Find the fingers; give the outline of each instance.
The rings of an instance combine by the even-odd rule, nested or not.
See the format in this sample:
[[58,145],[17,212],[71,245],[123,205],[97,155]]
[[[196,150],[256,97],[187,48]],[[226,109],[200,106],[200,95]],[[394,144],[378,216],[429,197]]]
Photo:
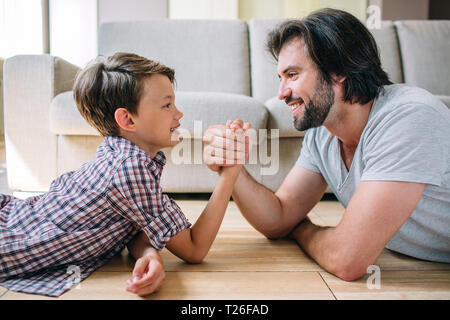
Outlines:
[[137,260],[135,266],[133,270],[133,278],[127,281],[127,285],[126,290],[133,293],[137,294],[141,296],[149,294],[154,292],[159,289],[163,282],[165,278],[165,274],[161,259],[152,258],[147,256],[148,257],[143,257]]
[[209,146],[216,148],[220,148],[224,150],[239,151],[243,151],[245,146],[245,137],[244,135],[236,136],[232,137],[220,137],[216,136],[210,141]]
[[140,296],[144,296],[156,292],[160,288],[165,278],[165,273],[147,274],[141,279],[128,285],[127,291],[134,293]]
[[[243,128],[243,124],[244,124],[242,120],[238,119],[237,119],[233,121],[232,121],[229,126],[227,125],[230,129],[236,129],[234,130],[238,129]],[[226,123],[228,124],[228,122]]]
[[252,127],[249,122],[244,122],[239,119],[233,120],[235,121],[228,120],[225,126],[219,125],[210,126],[203,137],[204,149],[204,162],[214,171],[219,171],[220,166],[233,166],[237,164],[244,164],[249,155],[249,137],[247,132],[244,132]]
[[138,279],[142,278],[143,274],[147,271],[148,264],[148,260],[143,257],[143,258],[138,259],[135,264],[135,266],[133,270],[133,280],[137,278]]

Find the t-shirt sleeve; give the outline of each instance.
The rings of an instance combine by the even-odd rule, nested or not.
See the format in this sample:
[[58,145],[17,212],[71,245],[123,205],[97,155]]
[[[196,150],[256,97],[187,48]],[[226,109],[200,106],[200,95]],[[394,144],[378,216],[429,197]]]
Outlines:
[[302,144],[301,151],[299,157],[296,162],[296,165],[304,168],[311,171],[315,172],[320,173],[320,169],[317,165],[317,158],[315,155],[316,152],[313,150],[315,149],[314,142],[315,130],[310,128],[306,133],[303,139]]
[[431,107],[419,104],[412,104],[407,106],[403,106],[400,111],[392,113],[384,118],[366,135],[363,153],[363,160],[365,167],[361,180],[377,180],[414,182],[440,185],[447,166],[449,154],[449,128],[448,119]]
[[114,208],[121,216],[135,224],[145,232],[152,246],[158,250],[163,249],[169,239],[181,231],[191,226],[191,225],[177,204],[171,199],[167,195],[163,194],[157,180],[150,169],[151,165],[147,160],[140,157],[130,157],[123,162],[113,177],[112,186],[109,198],[111,204]]

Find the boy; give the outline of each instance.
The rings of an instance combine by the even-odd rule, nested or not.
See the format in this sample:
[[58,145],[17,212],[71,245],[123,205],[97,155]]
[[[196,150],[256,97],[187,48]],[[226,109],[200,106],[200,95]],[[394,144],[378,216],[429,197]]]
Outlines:
[[183,260],[193,263],[200,263],[206,255],[220,227],[240,166],[223,169],[220,179],[204,211],[192,227],[175,202],[162,192],[159,182],[165,161],[161,148],[173,146],[178,143],[177,130],[183,115],[174,104],[174,71],[163,65],[134,54],[118,53],[109,58],[89,66],[78,75],[74,85],[74,95],[77,106],[83,117],[105,137],[104,142],[98,147],[96,157],[77,170],[62,175],[53,182],[48,193],[24,200],[0,194],[0,284],[14,291],[59,296],[73,285],[73,275],[67,270],[78,270],[78,281],[82,280],[128,245],[130,254],[137,259],[132,281],[128,281],[127,290],[143,296],[157,289],[164,278],[162,262],[157,251],[165,247]]

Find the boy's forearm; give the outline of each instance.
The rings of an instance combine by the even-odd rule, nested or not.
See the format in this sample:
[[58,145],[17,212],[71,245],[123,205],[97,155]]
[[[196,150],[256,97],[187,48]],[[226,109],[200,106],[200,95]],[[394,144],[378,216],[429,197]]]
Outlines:
[[199,258],[195,260],[202,260],[209,250],[218,232],[231,196],[232,189],[237,177],[238,173],[230,172],[230,174],[226,173],[221,174],[219,181],[202,213],[194,225],[191,229],[191,236],[195,251],[195,255]]
[[159,255],[158,250],[157,250],[151,246],[149,242],[147,237],[144,232],[140,232],[133,240],[131,240],[127,247],[130,254],[136,260],[144,256],[151,255]]
[[242,168],[241,172],[236,181],[232,194],[234,199],[242,214],[256,230],[257,230],[270,238],[270,230],[279,225],[279,220],[282,214],[282,207],[278,198],[273,191],[268,189],[254,180],[246,170]]

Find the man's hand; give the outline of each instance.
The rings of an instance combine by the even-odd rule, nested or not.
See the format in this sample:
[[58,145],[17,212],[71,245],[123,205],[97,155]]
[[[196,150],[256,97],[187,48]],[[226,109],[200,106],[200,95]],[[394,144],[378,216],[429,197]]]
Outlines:
[[[249,155],[250,148],[249,137],[245,133],[251,127],[250,123],[245,123],[241,120],[237,120],[233,121],[229,120],[225,125],[214,125],[209,127],[205,133],[203,140],[205,145],[204,150],[204,161],[211,170],[221,173],[223,167],[234,166],[237,164],[243,164]],[[244,132],[244,136],[239,135]]]

